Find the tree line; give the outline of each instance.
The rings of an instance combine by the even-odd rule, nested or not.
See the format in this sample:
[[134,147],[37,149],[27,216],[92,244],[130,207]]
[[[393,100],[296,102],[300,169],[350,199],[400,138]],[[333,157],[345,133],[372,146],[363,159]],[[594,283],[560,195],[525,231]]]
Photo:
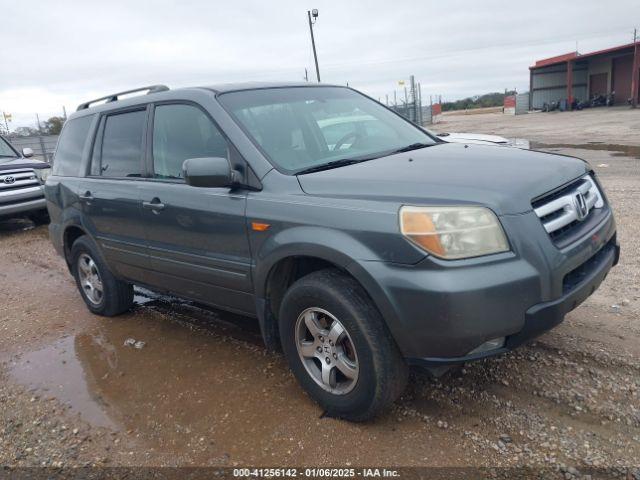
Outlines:
[[31,127],[19,127],[12,131],[13,135],[24,136],[51,135],[59,135],[65,122],[65,117],[53,116],[40,124],[40,129]]
[[469,97],[459,100],[448,102],[442,102],[442,110],[445,111],[462,110],[478,108],[485,108],[490,107],[503,106],[505,96],[515,95],[517,92],[513,90],[505,93],[495,92]]

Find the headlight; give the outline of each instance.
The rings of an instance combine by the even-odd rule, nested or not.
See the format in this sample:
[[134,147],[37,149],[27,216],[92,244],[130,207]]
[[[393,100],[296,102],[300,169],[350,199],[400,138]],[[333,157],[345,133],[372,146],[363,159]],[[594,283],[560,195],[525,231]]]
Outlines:
[[421,248],[438,257],[446,259],[456,259],[473,257],[507,251],[509,247],[505,234],[495,214],[490,210],[484,207],[473,206],[447,207],[426,207],[404,206],[400,210],[400,224],[402,234]]
[[50,166],[46,168],[38,169],[34,169],[35,172],[41,184],[44,184],[49,176],[51,171],[51,170]]

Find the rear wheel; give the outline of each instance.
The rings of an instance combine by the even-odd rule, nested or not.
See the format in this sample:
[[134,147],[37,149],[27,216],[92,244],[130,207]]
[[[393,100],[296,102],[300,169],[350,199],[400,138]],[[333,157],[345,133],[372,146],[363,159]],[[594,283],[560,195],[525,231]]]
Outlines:
[[323,407],[329,415],[356,421],[366,420],[373,417],[395,400],[403,392],[407,379],[407,367],[380,314],[362,287],[352,278],[336,270],[328,269],[312,273],[296,281],[285,294],[280,312],[279,325],[283,349],[293,373],[311,397]]
[[96,314],[106,316],[114,316],[129,310],[133,304],[133,286],[116,278],[111,272],[99,254],[95,245],[87,236],[82,236],[73,243],[71,250],[71,269],[82,297],[90,311]]

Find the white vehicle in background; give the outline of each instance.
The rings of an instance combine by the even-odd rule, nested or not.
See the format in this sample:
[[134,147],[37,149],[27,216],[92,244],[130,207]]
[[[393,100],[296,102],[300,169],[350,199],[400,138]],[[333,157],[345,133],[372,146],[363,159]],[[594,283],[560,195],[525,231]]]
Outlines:
[[371,133],[371,129],[380,128],[375,118],[370,115],[363,114],[353,115],[338,118],[322,119],[318,121],[318,125],[327,142],[327,146],[332,150],[348,149],[362,136],[367,133]]
[[[370,136],[375,129],[380,129],[379,124],[371,116],[364,114],[318,120],[318,124],[331,150],[347,149],[367,132]],[[449,143],[477,144],[506,146],[524,149],[530,149],[530,141],[521,138],[509,139],[499,136],[474,133],[436,133],[423,127],[425,131],[431,135]],[[384,136],[386,132],[381,130],[374,132],[379,136]]]
[[454,132],[437,134],[430,131],[431,134],[436,136],[442,140],[451,143],[481,144],[490,145],[500,145],[526,149],[530,149],[530,143],[528,140],[519,138],[509,139],[499,136],[474,133],[460,133]]

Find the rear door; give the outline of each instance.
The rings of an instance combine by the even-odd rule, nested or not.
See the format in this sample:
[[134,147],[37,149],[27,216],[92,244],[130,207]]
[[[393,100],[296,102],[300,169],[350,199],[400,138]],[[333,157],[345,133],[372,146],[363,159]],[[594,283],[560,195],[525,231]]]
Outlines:
[[250,274],[251,259],[245,221],[246,192],[227,188],[199,188],[186,185],[182,173],[182,164],[187,158],[210,157],[229,157],[229,143],[209,115],[198,105],[191,103],[156,104],[151,117],[147,166],[150,178],[141,188],[143,226],[147,238],[151,268],[149,282],[152,286],[200,301],[248,313],[255,313]]
[[106,114],[100,120],[92,151],[90,171],[88,176],[82,180],[78,193],[84,216],[86,227],[98,243],[111,269],[119,275],[133,281],[145,282],[145,273],[149,266],[144,230],[142,225],[140,188],[143,182],[144,164],[144,153],[146,145],[146,129],[148,106],[144,106]]

